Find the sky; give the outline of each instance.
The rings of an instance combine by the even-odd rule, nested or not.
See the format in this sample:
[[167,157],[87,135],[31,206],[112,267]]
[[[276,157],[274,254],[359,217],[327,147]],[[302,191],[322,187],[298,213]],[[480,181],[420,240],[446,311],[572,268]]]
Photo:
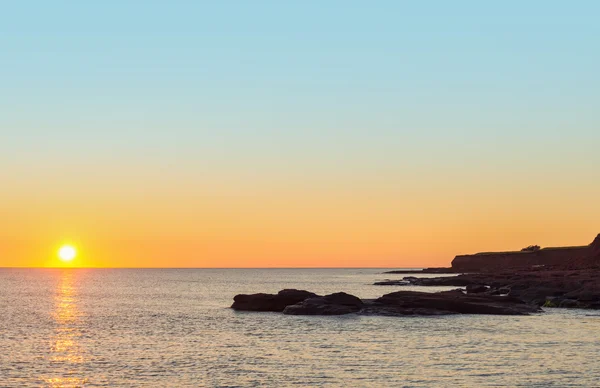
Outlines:
[[56,0],[3,3],[0,26],[0,266],[56,266],[56,249],[69,242],[80,252],[73,265],[97,267],[404,267],[447,266],[457,253],[517,249],[534,244],[549,246],[589,244],[600,231],[600,152],[600,49],[600,3],[593,1],[452,1],[247,1],[123,1],[77,2]]

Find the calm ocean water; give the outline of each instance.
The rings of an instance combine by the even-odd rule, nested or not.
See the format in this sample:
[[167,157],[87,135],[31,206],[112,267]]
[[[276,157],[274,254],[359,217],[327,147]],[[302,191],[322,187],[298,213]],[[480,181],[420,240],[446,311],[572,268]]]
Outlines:
[[240,313],[228,309],[236,293],[275,292],[284,288],[299,288],[321,293],[345,291],[364,298],[375,297],[401,288],[371,286],[374,281],[394,277],[376,269],[113,269],[52,270],[48,269],[0,269],[0,386],[14,387],[41,386],[149,386],[153,387],[200,386],[356,386],[397,387],[446,386],[600,386],[600,313],[580,310],[551,310],[542,315],[525,317],[481,316],[405,317],[303,317],[266,313]]

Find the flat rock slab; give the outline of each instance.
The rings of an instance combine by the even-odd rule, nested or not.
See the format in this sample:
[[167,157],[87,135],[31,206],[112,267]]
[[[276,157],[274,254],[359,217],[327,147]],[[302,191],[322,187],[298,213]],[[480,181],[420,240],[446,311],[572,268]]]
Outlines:
[[381,286],[403,286],[412,284],[407,280],[386,280],[384,281],[375,282],[374,285]]
[[460,291],[449,291],[432,293],[405,291],[400,291],[385,295],[373,301],[363,311],[369,314],[377,314],[380,310],[383,315],[429,315],[452,314],[480,314],[503,315],[526,315],[540,311],[539,307],[527,304],[519,299],[507,296],[471,294],[465,294]]
[[415,269],[409,270],[411,269],[393,270],[384,272],[384,274],[448,274],[457,273],[457,271],[450,267],[433,267],[429,268],[419,269]]
[[429,278],[420,278],[412,276],[402,278],[402,280],[406,281],[413,285],[418,286],[450,286],[463,287],[471,285],[476,285],[480,284],[478,281],[470,277],[463,275],[456,276],[437,277]]

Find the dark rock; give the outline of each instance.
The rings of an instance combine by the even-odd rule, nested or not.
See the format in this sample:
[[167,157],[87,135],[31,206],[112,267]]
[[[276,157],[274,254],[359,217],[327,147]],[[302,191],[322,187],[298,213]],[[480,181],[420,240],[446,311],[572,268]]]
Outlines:
[[321,297],[317,297],[309,298],[300,303],[288,306],[283,311],[284,314],[293,315],[342,315],[351,313],[355,313],[361,310],[363,306],[363,302],[357,297],[343,292],[339,292]]
[[343,292],[339,292],[324,296],[323,298],[327,303],[341,305],[358,307],[362,307],[363,303],[361,299],[353,295]]
[[485,314],[508,315],[525,315],[539,311],[539,307],[529,305],[518,299],[507,296],[475,295],[464,294],[459,291],[452,291],[432,293],[405,291],[400,291],[385,295],[377,299],[366,309],[365,313],[375,313],[379,310],[384,311],[386,315],[442,314]]
[[405,277],[402,279],[408,281],[412,284],[418,286],[451,286],[464,287],[470,285],[476,285],[480,283],[467,276],[463,275],[457,276],[438,277],[430,278]]
[[309,297],[313,297],[318,295],[317,294],[303,290],[291,289],[285,289],[278,292],[277,296],[292,301],[292,300],[301,301]]
[[600,267],[590,267],[583,269],[575,269],[568,267],[547,267],[535,269],[510,270],[493,272],[465,274],[447,277],[427,278],[405,277],[412,284],[426,286],[451,285],[472,285],[469,289],[484,284],[491,286],[485,294],[496,295],[509,295],[523,300],[528,303],[540,306],[544,305],[549,298],[571,299],[578,301],[583,308],[594,308],[600,304]]
[[234,302],[231,307],[233,310],[252,311],[266,311],[281,312],[288,306],[304,301],[305,299],[318,296],[316,294],[303,290],[288,289],[280,291],[278,294],[267,294],[263,293],[247,295],[243,294],[236,295],[234,298]]
[[489,288],[486,292],[487,294],[492,295],[509,295],[510,291],[510,289],[506,288]]
[[[463,274],[455,276],[428,278],[408,276],[403,279],[413,285],[422,286],[450,286],[467,287],[468,294],[493,296],[508,295],[538,306],[548,304],[559,307],[563,300],[565,305],[577,305],[583,308],[600,308],[600,235],[588,246],[538,249],[534,247],[521,252],[496,252],[457,256],[452,263],[452,272]],[[482,284],[489,286],[488,290],[483,291]]]
[[562,308],[577,308],[581,307],[581,303],[576,300],[570,299],[563,299],[558,306]]
[[374,285],[383,286],[400,286],[409,285],[411,284],[410,281],[404,280],[384,280],[386,281],[375,282]]
[[408,307],[388,306],[369,301],[361,311],[360,315],[379,316],[430,316],[451,315],[458,314],[451,311],[432,308]]
[[517,287],[512,287],[509,295],[520,298],[528,303],[538,305],[540,306],[544,304],[547,299],[553,297],[558,297],[563,296],[565,292],[560,288],[550,287],[540,285],[521,289]]
[[598,235],[592,243],[591,246],[592,252],[592,256],[595,256],[600,255],[600,234],[598,234]]
[[[340,315],[354,313],[359,313],[365,315],[387,315],[391,316],[414,315],[480,314],[517,315],[524,315],[540,311],[538,307],[529,305],[518,299],[507,296],[495,296],[484,294],[467,295],[461,289],[457,290],[434,293],[402,291],[388,294],[374,300],[363,301],[355,296],[343,292],[322,296],[317,296],[306,291],[289,290],[283,291],[276,295],[268,294],[240,295],[236,296],[233,308],[241,310],[260,311],[281,311],[285,314],[292,315]],[[293,300],[302,299],[296,303],[291,303]]]
[[466,286],[466,290],[467,294],[470,294],[483,293],[488,291],[488,287],[484,286],[486,285],[472,284],[470,284]]
[[395,270],[384,272],[384,274],[418,274],[422,273],[431,274],[442,274],[457,273],[454,269],[450,267],[432,267],[430,268],[426,268],[419,270]]
[[586,302],[591,302],[600,301],[600,274],[597,274],[598,278],[596,282],[591,282],[591,281],[581,284],[573,290],[569,290],[564,296],[570,299],[575,299]]

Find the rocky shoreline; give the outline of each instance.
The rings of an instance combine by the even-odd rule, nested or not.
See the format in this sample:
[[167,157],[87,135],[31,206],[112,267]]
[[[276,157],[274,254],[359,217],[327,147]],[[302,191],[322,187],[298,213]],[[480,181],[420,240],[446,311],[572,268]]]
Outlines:
[[405,285],[426,286],[442,286],[465,287],[467,292],[495,295],[501,295],[505,294],[522,300],[527,303],[538,306],[553,307],[600,309],[600,268],[587,268],[576,270],[557,268],[540,268],[534,269],[517,270],[494,273],[484,273],[464,274],[453,276],[428,278],[406,277],[400,280],[390,280],[383,282],[377,282],[373,285],[388,285],[401,286]]
[[355,296],[342,292],[321,296],[302,290],[287,289],[281,291],[277,294],[242,294],[234,296],[234,302],[231,308],[239,311],[278,312],[288,315],[341,315],[350,314],[396,316],[419,315],[425,316],[459,314],[523,315],[540,312],[540,307],[528,304],[517,298],[504,295],[478,294],[465,293],[461,290],[457,290],[433,293],[406,291],[394,292],[375,299],[362,300]]
[[[379,286],[439,286],[466,287],[466,293],[479,293],[483,295],[508,295],[535,306],[569,308],[600,309],[600,234],[590,245],[581,247],[547,248],[543,249],[537,246],[528,247],[521,251],[496,253],[481,253],[473,255],[460,255],[453,260],[452,267],[444,269],[436,269],[437,273],[458,274],[453,276],[427,277],[406,276],[400,279],[388,279],[373,284]],[[403,271],[391,271],[385,273],[407,274]]]
[[600,309],[600,234],[591,245],[581,247],[551,248],[542,249],[537,246],[530,246],[521,251],[457,256],[449,268],[428,268],[421,270],[405,270],[389,271],[385,274],[446,274],[454,276],[420,277],[412,276],[375,282],[376,286],[462,287],[451,291],[431,292],[399,291],[386,294],[376,299],[362,300],[355,296],[341,292],[322,296],[303,290],[283,290],[276,294],[235,295],[232,309],[242,311],[269,311],[292,315],[338,315],[351,314],[396,316],[419,315],[473,314],[524,315],[541,312],[541,307]]

